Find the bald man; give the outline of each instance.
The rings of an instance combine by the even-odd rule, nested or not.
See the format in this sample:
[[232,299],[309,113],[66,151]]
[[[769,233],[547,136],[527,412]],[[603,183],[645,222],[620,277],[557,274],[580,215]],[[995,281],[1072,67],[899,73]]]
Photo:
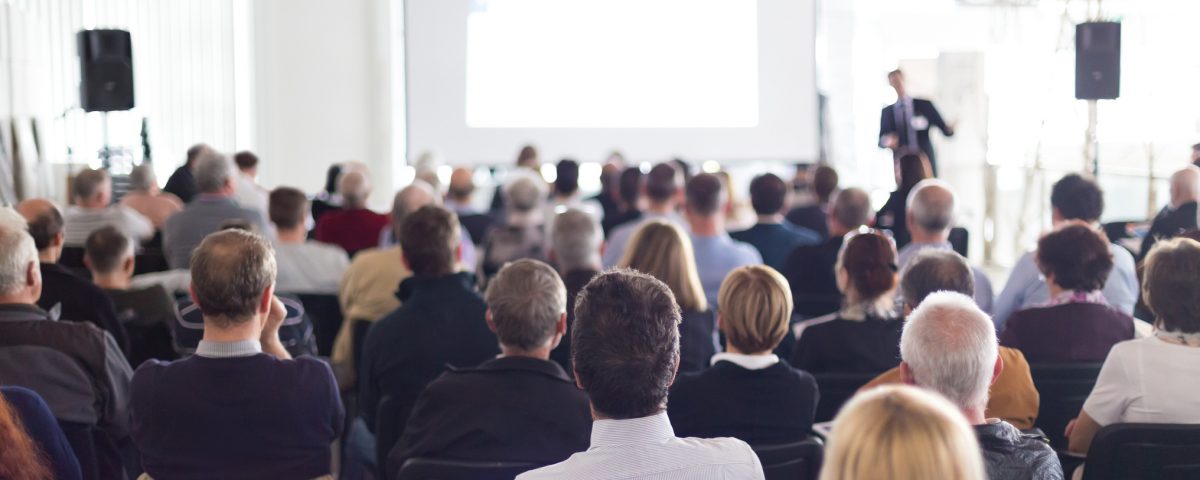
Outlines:
[[[908,264],[919,252],[930,249],[937,250],[954,251],[948,237],[956,219],[956,197],[948,184],[940,180],[930,179],[918,183],[910,193],[907,202],[906,224],[912,240],[898,252],[899,271],[904,272]],[[972,270],[975,282],[974,299],[981,310],[989,313],[992,309],[995,294],[990,280],[982,270],[973,266]]]
[[1197,201],[1200,197],[1200,168],[1193,166],[1189,166],[1174,173],[1170,180],[1170,203],[1162,209],[1152,222],[1151,228],[1143,241],[1138,260],[1143,260],[1158,240],[1170,238],[1187,231],[1197,228]]
[[445,200],[445,207],[453,211],[458,215],[460,223],[469,234],[472,243],[481,244],[485,235],[492,225],[494,221],[493,217],[482,213],[472,206],[473,194],[476,188],[473,179],[474,173],[469,169],[460,167],[453,170]]
[[389,223],[389,217],[372,211],[367,208],[367,200],[371,192],[371,185],[367,173],[361,170],[350,170],[343,173],[338,181],[338,191],[343,201],[343,210],[325,213],[318,221],[315,230],[315,240],[340,246],[352,257],[358,252],[378,245],[381,232]]

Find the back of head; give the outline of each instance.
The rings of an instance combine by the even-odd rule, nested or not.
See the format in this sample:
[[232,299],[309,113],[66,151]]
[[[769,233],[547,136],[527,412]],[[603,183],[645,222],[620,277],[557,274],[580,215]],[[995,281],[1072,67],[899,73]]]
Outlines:
[[342,174],[338,182],[338,193],[342,196],[345,207],[351,209],[365,208],[367,200],[371,191],[371,184],[369,178],[364,172],[356,170],[351,170]]
[[1061,216],[1065,220],[1081,220],[1087,222],[1097,222],[1103,213],[1104,207],[1103,193],[1099,186],[1094,180],[1078,174],[1068,174],[1053,185],[1050,199],[1051,205]]
[[819,165],[813,174],[813,190],[819,202],[824,203],[829,202],[833,192],[838,188],[839,178],[837,171],[833,168],[827,165]]
[[476,188],[471,170],[462,167],[453,169],[450,179],[447,192],[448,197],[453,200],[461,202],[466,202],[474,192]]
[[678,364],[680,311],[669,288],[651,276],[630,270],[619,269],[602,273],[591,280],[578,295],[575,306],[575,318],[572,326],[571,349],[572,365],[578,381],[589,397],[594,410],[599,416],[615,419],[625,419],[649,416],[662,410]]
[[308,200],[302,191],[289,187],[278,187],[269,194],[268,205],[269,220],[281,230],[290,230],[304,225],[308,207]]
[[844,406],[835,419],[832,434],[826,448],[825,462],[820,475],[820,480],[849,480],[872,479],[913,480],[937,479],[982,480],[986,478],[980,449],[974,432],[956,408],[938,395],[910,386],[890,385],[876,388],[855,396]]
[[337,184],[342,172],[343,168],[341,164],[337,164],[333,164],[327,169],[326,178],[323,191],[329,194],[334,194],[337,190]]
[[1142,288],[1143,300],[1154,314],[1159,328],[1168,332],[1178,332],[1190,334],[1200,333],[1200,295],[1196,295],[1197,288],[1200,287],[1200,243],[1186,238],[1178,238],[1156,243],[1145,261]]
[[407,215],[424,206],[436,203],[436,194],[432,186],[425,182],[416,179],[414,182],[398,191],[394,197],[392,206],[391,217],[392,224],[394,228],[399,228],[403,223]]
[[241,151],[234,154],[233,159],[239,170],[244,171],[248,171],[257,168],[259,161],[257,155],[249,151]]
[[111,179],[107,171],[100,169],[87,169],[77,173],[72,183],[72,197],[75,202],[82,202],[96,199],[98,195],[102,194],[104,189],[110,185]]
[[1177,207],[1188,202],[1193,202],[1200,198],[1200,168],[1194,165],[1189,166],[1176,172],[1171,176],[1170,192],[1173,206]]
[[506,198],[506,208],[513,212],[524,213],[532,211],[540,207],[545,196],[543,186],[536,179],[530,176],[522,175],[507,185],[504,190]]
[[949,185],[940,180],[932,179],[926,179],[916,184],[909,194],[907,201],[907,208],[912,215],[915,226],[921,229],[932,233],[948,231],[953,225],[955,214],[955,196]]
[[932,293],[945,291],[954,292],[973,297],[975,292],[974,274],[966,259],[954,251],[948,250],[926,249],[916,254],[908,263],[901,276],[900,286],[904,303],[914,308],[919,305]]
[[197,159],[193,168],[198,188],[201,193],[218,193],[222,191],[231,179],[233,172],[232,163],[227,156],[214,151],[206,151]]
[[552,267],[537,260],[523,259],[505,265],[489,282],[485,297],[500,343],[507,347],[527,352],[548,346],[554,336],[557,323],[566,312],[566,289],[561,279]]
[[587,213],[577,209],[569,209],[555,216],[552,231],[552,247],[556,261],[564,274],[576,270],[592,269],[599,263],[600,247],[603,240],[601,229],[593,217]]
[[618,180],[618,190],[621,201],[630,208],[636,207],[643,187],[643,174],[639,168],[635,167],[629,167],[622,171]]
[[898,186],[900,191],[906,191],[911,189],[918,183],[931,177],[931,169],[927,158],[924,153],[917,151],[909,151],[901,154],[897,159],[898,177]]
[[673,199],[679,190],[679,174],[676,168],[670,163],[662,163],[654,166],[646,176],[645,181],[645,191],[646,195],[651,202],[660,203],[666,203]]
[[848,188],[840,191],[835,197],[830,214],[835,221],[844,228],[851,230],[867,224],[872,213],[869,195],[864,190],[857,188]]
[[220,328],[226,328],[248,321],[257,312],[265,290],[274,283],[277,269],[273,250],[268,241],[259,235],[239,229],[228,229],[208,235],[193,252],[190,267],[193,298],[204,316],[206,324],[211,323]]
[[144,163],[133,168],[128,178],[130,191],[141,192],[150,192],[156,185],[157,179],[152,164]]
[[721,331],[725,334],[728,343],[742,353],[751,354],[773,350],[785,337],[792,312],[793,302],[789,284],[781,274],[772,268],[764,265],[753,265],[738,268],[728,274],[720,287],[718,298]]
[[882,235],[875,233],[864,233],[853,236],[844,246],[838,260],[838,267],[845,270],[849,283],[862,301],[876,299],[893,290],[896,285],[896,252],[890,240]]
[[30,264],[38,262],[38,250],[35,246],[33,238],[27,232],[24,218],[8,207],[0,207],[0,295],[14,295],[26,287],[26,274]]
[[930,295],[915,309],[905,322],[900,344],[901,356],[917,384],[941,394],[960,409],[983,408],[987,406],[989,389],[998,353],[998,343],[994,325],[988,315],[979,309],[971,297],[952,292],[938,292]]
[[769,173],[754,178],[751,182],[749,188],[752,206],[757,215],[773,215],[779,213],[785,208],[789,187],[779,176]]
[[22,202],[17,208],[28,224],[28,232],[32,237],[38,251],[40,251],[50,247],[54,241],[56,236],[64,232],[64,219],[59,209],[52,203],[43,199],[33,199]]
[[724,185],[720,177],[709,173],[703,173],[693,177],[687,184],[685,192],[688,211],[693,214],[707,217],[720,214],[725,204],[726,198],[724,192]]
[[190,167],[194,168],[196,161],[203,155],[213,151],[212,147],[206,144],[201,143],[199,144],[195,144],[186,151],[186,165]]
[[690,238],[680,227],[667,221],[656,220],[647,222],[633,234],[618,265],[648,274],[667,284],[683,311],[688,312],[706,311],[708,307],[699,278]]
[[440,276],[449,274],[454,271],[460,239],[460,227],[456,214],[442,207],[433,205],[427,205],[406,216],[400,228],[399,240],[403,255],[414,275],[427,276]]
[[537,168],[539,160],[537,149],[531,145],[525,145],[520,149],[516,163],[517,167],[533,168]]
[[1039,241],[1036,255],[1037,265],[1045,276],[1052,277],[1053,282],[1063,289],[1085,292],[1102,290],[1114,265],[1109,245],[1101,233],[1086,225],[1070,224],[1044,235]]
[[127,235],[112,225],[107,225],[92,232],[87,238],[85,244],[85,252],[89,268],[94,272],[100,274],[112,273],[121,269],[127,259],[132,258],[134,254],[133,244]]
[[579,163],[571,159],[561,159],[556,166],[556,177],[554,183],[554,189],[556,194],[563,196],[571,196],[579,190],[579,179],[580,167]]

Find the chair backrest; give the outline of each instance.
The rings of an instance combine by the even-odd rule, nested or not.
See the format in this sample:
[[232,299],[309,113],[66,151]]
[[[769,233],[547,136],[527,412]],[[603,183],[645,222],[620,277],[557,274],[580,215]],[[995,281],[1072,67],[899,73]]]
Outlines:
[[752,448],[758,456],[763,468],[766,480],[806,480],[818,478],[823,459],[823,444],[814,436],[801,441],[786,444],[768,445],[753,445]]
[[58,421],[59,425],[79,462],[83,480],[96,480],[118,478],[125,478],[126,474],[120,450],[112,440],[95,426],[74,422]]
[[[304,306],[299,299],[283,294],[277,295],[286,308],[286,316],[279,332],[281,342],[287,351],[294,357],[304,355],[316,355],[317,351],[312,322],[306,313]],[[177,311],[176,321],[172,326],[176,351],[181,355],[192,355],[203,335],[203,317],[199,309],[188,296],[177,297],[176,305]]]
[[862,387],[876,377],[880,373],[822,373],[813,375],[818,385],[819,397],[814,420],[816,422],[824,422],[832,420],[844,403]]
[[403,402],[385,394],[380,399],[376,408],[374,430],[375,438],[377,478],[387,478],[386,471],[388,454],[398,442],[405,426],[410,409],[409,405],[402,405]]
[[1130,424],[1111,424],[1098,431],[1090,446],[1083,476],[1084,480],[1126,479],[1130,480],[1151,479],[1191,479],[1200,478],[1200,425]]
[[1040,397],[1039,411],[1035,426],[1046,433],[1053,447],[1064,451],[1068,445],[1063,433],[1067,424],[1079,414],[1096,381],[1102,364],[1084,363],[1074,364],[1043,364],[1030,366],[1032,378]]
[[953,250],[964,257],[968,257],[969,237],[969,232],[966,228],[960,227],[955,227],[950,230],[948,240],[951,245]]
[[398,473],[397,480],[512,480],[519,474],[544,466],[538,464],[517,462],[473,461],[421,458],[413,458],[406,461]]
[[312,320],[318,355],[325,356],[330,356],[334,342],[343,322],[343,315],[337,296],[332,294],[296,294],[295,296],[301,301],[308,316]]

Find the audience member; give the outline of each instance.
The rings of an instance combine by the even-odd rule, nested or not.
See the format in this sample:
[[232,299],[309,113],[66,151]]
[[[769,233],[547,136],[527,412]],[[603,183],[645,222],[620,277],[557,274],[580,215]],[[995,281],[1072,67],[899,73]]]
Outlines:
[[241,207],[233,200],[234,191],[233,166],[227,156],[211,151],[207,151],[195,161],[194,171],[198,192],[194,201],[188,203],[183,211],[169,218],[163,228],[163,247],[169,266],[174,269],[188,269],[193,249],[208,235],[219,230],[224,222],[231,220],[240,220],[248,222],[260,232],[268,232],[265,220],[261,212]]
[[604,216],[604,209],[593,199],[584,199],[580,190],[580,166],[577,161],[570,159],[562,159],[556,165],[556,174],[549,202],[544,208],[545,212],[546,225],[549,230],[552,226],[551,220],[555,214],[569,208],[581,210],[591,215],[598,220]]
[[1114,344],[1134,337],[1133,319],[1129,315],[1110,306],[1102,292],[1113,265],[1113,256],[1103,235],[1087,225],[1068,224],[1040,238],[1036,253],[1038,265],[1050,294],[1050,301],[1044,305],[1019,311],[1010,317],[1000,338],[1003,345],[1021,350],[1029,361],[1035,363],[1103,362]]
[[[460,224],[465,227],[460,229],[462,254],[459,264],[464,271],[474,271],[477,265],[476,246],[460,218]],[[397,207],[398,197],[393,197],[393,214],[389,218],[389,223],[381,230],[378,247],[383,250],[398,245],[398,237],[397,230],[399,225],[396,221],[394,212]],[[437,205],[441,203],[436,193],[437,189],[434,185],[416,178],[411,184],[427,190],[431,203]],[[489,225],[492,220],[488,217]]]
[[729,234],[733,239],[750,244],[756,248],[761,255],[764,263],[778,271],[783,269],[789,254],[800,246],[820,243],[822,237],[814,231],[793,224],[785,219],[783,213],[788,202],[789,192],[788,185],[776,175],[769,173],[755,177],[750,184],[751,204],[757,216],[757,223],[749,229]]
[[546,195],[543,181],[532,175],[522,175],[505,186],[505,210],[504,223],[490,230],[480,248],[480,264],[479,273],[485,281],[494,276],[505,263],[521,259],[546,260],[546,234],[543,206]]
[[40,278],[40,297],[36,299],[39,307],[47,311],[51,318],[92,323],[112,336],[122,352],[129,352],[129,343],[127,334],[118,318],[114,303],[100,288],[58,263],[64,244],[64,219],[55,205],[44,199],[30,199],[19,204],[16,209],[26,221],[37,250]]
[[161,191],[158,185],[152,164],[146,163],[133,168],[129,176],[129,190],[121,199],[120,204],[135,211],[148,219],[156,230],[162,228],[168,218],[182,210],[183,204],[179,198],[172,194]]
[[1170,178],[1169,204],[1163,208],[1153,220],[1150,228],[1142,242],[1138,260],[1144,260],[1153,246],[1157,241],[1174,237],[1180,234],[1197,228],[1197,217],[1198,213],[1197,202],[1200,198],[1200,167],[1193,165],[1176,172]]
[[82,478],[81,468],[75,454],[44,400],[35,391],[15,386],[2,386],[0,390],[0,445],[5,446],[0,452],[0,477],[9,480],[78,480]]
[[64,245],[70,247],[82,247],[88,235],[93,231],[106,225],[114,226],[132,238],[145,241],[154,235],[154,226],[148,219],[133,209],[120,205],[112,205],[112,180],[106,170],[85,170],[77,174],[72,183],[72,198],[75,204],[66,208],[64,215]]
[[162,191],[174,195],[184,203],[190,203],[195,196],[201,193],[194,172],[197,160],[201,157],[216,152],[209,146],[203,143],[194,145],[187,150],[185,164],[177,168],[169,178]]
[[[1018,310],[1045,304],[1051,300],[1051,295],[1036,263],[1036,252],[1028,252],[1020,258],[1011,271],[1004,288],[997,297],[991,314],[998,330],[1003,332],[1009,316]],[[1094,180],[1075,174],[1069,174],[1054,184],[1051,194],[1052,218],[1056,227],[1073,220],[1097,226],[1104,207],[1103,193]],[[1132,255],[1121,246],[1108,244],[1113,266],[1104,284],[1103,295],[1110,305],[1122,312],[1131,314],[1138,297],[1138,283],[1135,263]]]
[[684,221],[676,212],[682,183],[680,172],[670,163],[661,163],[652,168],[645,178],[642,194],[648,202],[640,220],[632,220],[612,230],[606,241],[606,248],[602,257],[603,265],[607,268],[615,266],[624,255],[626,247],[634,233],[645,223],[655,220],[664,220],[679,226],[684,225]]
[[[517,169],[514,173],[518,178],[529,174],[540,175],[539,168],[541,164],[537,149],[531,145],[525,145],[520,149],[515,164]],[[507,200],[504,186],[495,190],[489,209],[489,214],[498,222],[503,223],[507,210],[505,202]]]
[[269,243],[259,235],[236,229],[211,234],[197,247],[191,263],[192,284],[191,295],[203,315],[204,333],[194,356],[171,362],[149,361],[135,372],[131,391],[132,431],[146,474],[155,478],[219,477],[224,478],[313,478],[331,474],[330,446],[340,433],[345,416],[332,372],[323,361],[310,357],[292,358],[280,341],[279,330],[285,315],[285,306],[274,296],[275,261]]
[[352,170],[342,174],[338,182],[338,191],[342,200],[342,210],[325,213],[316,224],[315,240],[339,246],[351,256],[362,250],[378,245],[381,231],[385,228],[389,220],[388,216],[377,213],[367,208],[367,201],[372,189],[370,179],[365,172]]
[[907,222],[907,202],[911,192],[921,181],[932,178],[930,163],[923,153],[914,150],[900,155],[896,162],[896,173],[897,189],[891,193],[886,203],[876,214],[875,227],[892,231],[899,247],[905,247],[910,240]]
[[645,223],[633,236],[619,266],[643,272],[665,283],[671,290],[680,310],[682,320],[679,326],[680,360],[678,366],[681,372],[699,371],[708,367],[711,358],[719,349],[717,339],[714,314],[706,300],[697,270],[690,238],[678,225],[662,220],[654,220]]
[[642,170],[636,167],[630,167],[622,171],[616,181],[615,187],[618,193],[617,198],[617,209],[611,214],[606,214],[601,224],[606,238],[618,227],[627,223],[639,220],[643,215],[640,205],[644,182]]
[[899,363],[899,341],[903,322],[896,308],[897,273],[895,248],[891,239],[873,231],[860,232],[849,239],[839,255],[836,266],[838,288],[845,294],[845,302],[838,312],[806,321],[796,326],[797,342],[791,363],[795,367],[814,373],[833,372],[882,373]]
[[[910,190],[907,202],[908,207],[905,221],[911,242],[898,251],[899,268],[902,273],[915,255],[924,250],[954,250],[948,239],[955,222],[957,201],[954,191],[943,180],[929,179],[920,182]],[[990,280],[982,269],[972,267],[974,278],[974,292],[973,297],[981,309],[986,312],[991,312],[994,297],[993,288]]]
[[1157,330],[1153,336],[1119,343],[1113,347],[1104,363],[1096,383],[1076,420],[1067,427],[1066,436],[1070,439],[1069,450],[1078,453],[1086,453],[1096,432],[1102,427],[1118,423],[1200,424],[1200,399],[1194,379],[1200,377],[1200,296],[1195,295],[1200,286],[1200,243],[1190,239],[1179,238],[1160,242],[1151,251],[1144,264],[1142,295],[1155,316]]
[[460,222],[469,234],[472,243],[477,245],[482,243],[487,232],[494,222],[491,216],[479,212],[473,205],[473,197],[476,187],[473,178],[473,172],[466,168],[455,168],[451,174],[448,188],[445,198],[444,205],[458,215]]
[[403,259],[413,274],[402,281],[396,294],[402,304],[399,308],[376,323],[365,338],[361,357],[362,365],[358,366],[361,414],[368,428],[373,428],[379,402],[383,396],[390,396],[397,418],[407,419],[417,397],[427,384],[439,376],[447,366],[460,367],[476,366],[499,353],[495,337],[488,329],[485,317],[486,305],[475,288],[473,274],[456,272],[455,265],[460,253],[460,226],[455,215],[442,207],[426,206],[406,216],[400,228],[400,242]]
[[601,187],[600,192],[587,200],[594,202],[600,206],[603,221],[616,216],[621,212],[621,195],[619,189],[619,178],[625,168],[626,163],[623,155],[618,151],[613,151],[602,165],[600,179]]
[[616,478],[763,479],[764,475],[757,456],[746,443],[735,439],[681,439],[676,437],[666,412],[667,394],[679,363],[679,307],[669,287],[651,276],[627,270],[601,273],[579,293],[576,322],[572,332],[572,362],[577,384],[588,395],[594,420],[590,447],[558,464],[522,474],[517,478],[525,480],[569,478]]
[[321,217],[326,213],[334,211],[338,211],[342,209],[342,200],[338,192],[338,182],[341,175],[345,169],[342,164],[331,164],[327,170],[325,183],[323,189],[314,196],[311,203],[311,215],[314,227],[318,223]]
[[259,161],[258,156],[249,151],[241,151],[232,156],[238,171],[234,178],[234,200],[242,207],[266,213],[268,206],[268,191],[257,183],[257,177]]
[[124,473],[116,447],[117,442],[127,438],[129,425],[128,396],[131,369],[113,337],[92,325],[58,320],[35,304],[42,290],[42,275],[38,267],[39,253],[23,219],[10,209],[1,209],[0,214],[0,294],[0,376],[6,386],[22,386],[39,393],[45,400],[54,416],[64,427],[73,426],[74,436],[69,438],[75,451],[83,451],[84,446],[94,455],[84,467],[85,478],[123,478]]
[[786,215],[786,219],[795,225],[814,231],[824,239],[829,237],[828,223],[831,207],[831,201],[838,186],[839,178],[836,170],[829,166],[823,164],[816,167],[812,177],[812,187],[815,203],[792,208]]
[[865,191],[855,188],[849,188],[838,192],[831,207],[828,222],[829,237],[821,244],[797,247],[789,256],[783,271],[791,287],[796,314],[808,318],[825,315],[838,310],[842,302],[842,295],[838,287],[835,265],[847,234],[867,224],[870,220],[870,197]]
[[309,210],[309,203],[303,192],[294,188],[280,187],[269,194],[269,217],[276,230],[275,254],[278,271],[276,281],[276,291],[294,294],[336,294],[341,280],[349,265],[349,259],[345,251],[335,246],[306,239],[305,219]]
[[591,420],[587,398],[558,364],[549,360],[549,355],[566,331],[566,289],[554,269],[536,260],[519,260],[503,267],[489,286],[486,295],[488,328],[494,332],[500,344],[501,355],[474,368],[452,369],[427,385],[417,400],[402,437],[387,459],[390,479],[409,458],[448,458],[460,460],[526,462],[545,465],[558,462],[588,448]]
[[696,176],[686,185],[686,197],[685,214],[690,230],[697,270],[708,304],[715,306],[721,283],[729,272],[741,266],[763,263],[762,257],[753,245],[731,239],[725,228],[725,208],[727,204],[724,192],[726,188],[720,178],[713,174],[705,173]]
[[734,437],[752,444],[779,444],[799,441],[810,435],[817,399],[817,386],[812,376],[790,366],[772,353],[787,333],[792,309],[790,289],[781,274],[767,266],[758,265],[738,268],[731,272],[722,284],[718,312],[718,325],[725,338],[725,352],[715,354],[711,360],[711,368],[700,373],[681,374],[671,389],[668,414],[676,431],[681,435],[705,438]]
[[554,217],[554,227],[549,256],[557,268],[565,285],[567,296],[567,330],[558,346],[551,351],[550,358],[570,372],[570,326],[574,318],[574,305],[577,295],[583,288],[601,269],[600,255],[603,243],[602,233],[594,218],[580,210],[570,209]]
[[[930,294],[937,292],[954,292],[968,296],[974,296],[975,288],[973,273],[966,260],[953,251],[930,249],[916,253],[901,278],[901,296],[904,300],[906,312],[910,312],[923,302]],[[1032,380],[1029,364],[1019,350],[1001,346],[997,350],[1004,367],[991,386],[985,415],[1002,419],[1020,430],[1033,429],[1039,408],[1039,394]],[[861,389],[866,390],[882,384],[901,382],[900,368],[896,367],[878,376]]]
[[1191,159],[1191,163],[1195,166],[1200,167],[1200,143],[1192,145]]
[[936,394],[903,385],[882,387],[855,396],[840,412],[834,421],[832,433],[826,447],[820,480],[857,480],[870,479],[915,480],[936,479],[981,480],[987,479],[979,444],[969,425],[951,403]]
[[177,319],[176,303],[173,297],[161,284],[138,288],[131,285],[135,266],[134,247],[129,238],[112,226],[107,226],[93,232],[87,239],[85,261],[92,274],[92,281],[111,298],[121,325],[130,338],[128,356],[131,365],[138,365],[151,358],[168,360],[176,358],[173,346],[172,325]]
[[1024,434],[1014,426],[1000,419],[985,417],[990,386],[996,382],[1005,366],[998,352],[998,343],[991,319],[967,296],[949,291],[930,294],[907,318],[901,339],[901,376],[906,383],[920,386],[942,395],[960,410],[974,429],[982,449],[989,480],[1063,479],[1063,471],[1056,454],[1042,435]]

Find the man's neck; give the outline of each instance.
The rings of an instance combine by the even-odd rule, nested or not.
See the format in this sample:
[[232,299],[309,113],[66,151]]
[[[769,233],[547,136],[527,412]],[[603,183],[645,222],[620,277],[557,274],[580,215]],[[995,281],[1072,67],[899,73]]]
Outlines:
[[1182,207],[1187,204],[1197,202],[1197,198],[1181,198],[1176,200],[1174,198],[1171,202],[1171,209],[1176,210]]
[[283,244],[301,244],[306,242],[306,233],[303,227],[295,227],[290,229],[277,229],[276,235],[278,243]]
[[646,212],[651,214],[664,215],[669,215],[675,212],[674,204],[670,202],[650,202],[647,207]]
[[930,232],[920,228],[911,228],[910,231],[911,239],[911,243],[921,245],[942,244],[949,241],[949,231],[934,232]]
[[547,346],[531,350],[527,350],[501,345],[501,357],[517,357],[530,358],[542,360],[549,360],[551,349]]
[[205,318],[202,340],[213,342],[233,342],[249,340],[259,341],[262,333],[259,321],[252,320],[236,323],[229,327],[225,328],[219,328],[212,322]]
[[712,237],[717,236],[724,232],[724,223],[720,213],[706,217],[693,216],[689,218],[689,223],[692,233],[699,237]]
[[85,210],[97,211],[106,209],[107,205],[101,202],[90,201],[88,202],[82,202],[77,204],[77,206]]
[[775,213],[777,214],[758,215],[757,219],[757,223],[762,224],[782,224],[784,219],[783,214],[779,213]]
[[970,424],[974,426],[977,425],[982,425],[987,422],[984,408],[976,407],[963,409],[962,412]]
[[122,272],[100,273],[93,272],[93,282],[102,289],[111,290],[128,290],[131,286],[131,278]]
[[36,306],[37,298],[33,296],[27,291],[22,291],[21,293],[9,295],[0,295],[0,304],[9,305],[23,305]]
[[57,248],[53,247],[49,247],[38,252],[38,256],[39,262],[43,263],[56,264],[61,256],[61,247]]

